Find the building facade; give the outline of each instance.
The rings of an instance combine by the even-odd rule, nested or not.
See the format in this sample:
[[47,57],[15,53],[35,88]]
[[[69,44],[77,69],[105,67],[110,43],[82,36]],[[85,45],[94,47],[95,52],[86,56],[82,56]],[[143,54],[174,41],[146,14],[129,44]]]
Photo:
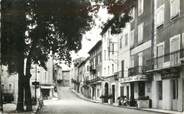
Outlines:
[[102,40],[98,41],[92,49],[88,52],[90,56],[89,60],[90,62],[90,78],[89,83],[91,87],[91,96],[93,100],[97,100],[99,101],[101,100],[100,97],[102,93]]
[[154,40],[153,44],[154,50],[154,56],[152,60],[153,66],[151,71],[152,77],[153,75],[152,88],[152,95],[154,95],[152,98],[153,104],[152,104],[154,108],[157,108],[169,110],[183,111],[184,109],[184,69],[183,64],[184,54],[183,56],[184,48],[184,1],[182,0],[171,0],[167,1],[161,0],[155,0],[155,5],[154,9],[155,11],[154,16],[155,14],[154,35]]

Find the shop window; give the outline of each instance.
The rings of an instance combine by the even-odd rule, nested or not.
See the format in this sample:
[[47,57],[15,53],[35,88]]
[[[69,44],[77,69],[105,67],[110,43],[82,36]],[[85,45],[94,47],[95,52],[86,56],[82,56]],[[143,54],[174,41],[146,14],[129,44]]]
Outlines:
[[180,8],[180,0],[170,0],[170,17],[171,19],[177,16],[178,14],[179,16]]
[[162,81],[158,81],[158,94],[159,100],[162,100],[162,93],[163,95],[162,86]]
[[173,82],[172,86],[173,84],[173,99],[178,99],[178,80],[176,79],[171,81]]

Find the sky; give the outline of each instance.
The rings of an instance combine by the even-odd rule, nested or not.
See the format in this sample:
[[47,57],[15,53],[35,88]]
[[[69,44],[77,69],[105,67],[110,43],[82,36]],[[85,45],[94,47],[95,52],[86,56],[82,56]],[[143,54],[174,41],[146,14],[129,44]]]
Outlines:
[[103,25],[103,23],[107,22],[108,19],[112,18],[112,15],[111,15],[107,13],[107,9],[103,7],[103,9],[101,6],[97,14],[96,15],[95,17],[93,13],[93,18],[95,22],[95,24],[90,31],[86,32],[87,33],[83,35],[82,43],[82,47],[81,50],[80,50],[76,53],[72,52],[72,58],[75,59],[81,57],[88,57],[89,55],[88,56],[88,52],[100,39],[101,41],[101,36],[100,34],[102,30],[101,28]]

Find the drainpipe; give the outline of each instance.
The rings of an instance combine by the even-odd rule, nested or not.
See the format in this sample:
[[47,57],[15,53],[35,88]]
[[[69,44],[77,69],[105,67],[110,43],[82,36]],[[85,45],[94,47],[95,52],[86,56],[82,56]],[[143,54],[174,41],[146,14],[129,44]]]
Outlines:
[[[0,71],[1,69],[0,74],[0,112],[3,112],[3,103],[2,94],[3,96],[2,90],[2,86],[1,84],[2,80],[1,82],[2,70],[2,65],[0,65]],[[1,53],[0,55],[1,57]],[[0,61],[1,62],[1,59]],[[1,64],[2,63],[0,63],[0,64]]]

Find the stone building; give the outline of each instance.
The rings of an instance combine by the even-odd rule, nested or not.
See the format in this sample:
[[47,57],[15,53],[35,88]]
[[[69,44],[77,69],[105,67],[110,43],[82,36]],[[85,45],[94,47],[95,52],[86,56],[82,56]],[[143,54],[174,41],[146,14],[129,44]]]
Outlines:
[[99,101],[101,100],[100,97],[102,93],[102,40],[101,40],[97,42],[93,48],[92,46],[92,49],[88,52],[90,56],[89,60],[90,62],[90,77],[91,75],[89,82],[89,83],[91,87],[91,92],[92,90],[91,94],[93,95],[91,95],[93,100],[97,100]]
[[148,62],[152,61],[151,62],[153,67],[151,68],[154,68],[148,72],[151,73],[153,81],[152,82],[152,102],[153,108],[157,108],[161,109],[172,110],[183,111],[184,109],[184,69],[183,65],[184,57],[183,52],[184,54],[184,1],[182,0],[154,0],[154,5],[155,3],[154,10],[155,21],[154,28],[154,40],[153,44],[154,50],[154,55],[153,59]]

